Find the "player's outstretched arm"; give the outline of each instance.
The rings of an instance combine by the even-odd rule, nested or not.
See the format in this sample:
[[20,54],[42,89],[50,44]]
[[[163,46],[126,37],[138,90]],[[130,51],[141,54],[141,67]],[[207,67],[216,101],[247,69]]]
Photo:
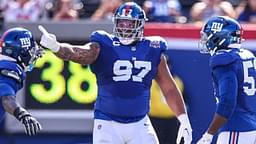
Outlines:
[[26,134],[31,135],[29,136],[36,135],[42,128],[40,124],[32,115],[19,105],[19,104],[16,100],[15,96],[3,96],[2,99],[2,104],[6,112],[7,112],[14,116],[23,124]]
[[180,122],[180,127],[178,133],[177,140],[177,144],[178,144],[181,142],[181,138],[184,137],[185,143],[186,144],[190,144],[192,140],[192,130],[187,114],[184,101],[182,95],[175,82],[169,70],[166,60],[164,56],[162,56],[161,59],[161,61],[158,67],[158,70],[156,80],[158,83],[163,93],[163,94],[166,98],[167,102],[169,106],[173,111],[176,115],[178,119]]
[[93,63],[97,58],[100,50],[100,47],[98,43],[92,42],[94,43],[89,43],[85,45],[73,45],[65,43],[59,43],[57,40],[55,35],[53,34],[48,33],[44,27],[40,25],[38,27],[42,34],[40,42],[40,45],[51,50],[52,51],[59,57],[62,59],[66,60],[70,60],[84,65]]

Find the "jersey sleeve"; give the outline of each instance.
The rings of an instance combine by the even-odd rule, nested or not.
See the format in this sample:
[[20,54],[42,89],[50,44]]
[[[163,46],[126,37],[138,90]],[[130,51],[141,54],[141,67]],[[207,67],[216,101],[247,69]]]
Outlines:
[[168,44],[166,40],[162,37],[158,36],[158,38],[160,42],[160,46],[163,52],[165,52],[168,48]]
[[150,42],[149,41],[149,46],[155,48],[160,48],[162,52],[165,52],[168,48],[168,44],[166,40],[162,37],[158,36],[149,36],[151,37],[147,37]]
[[[26,74],[16,62],[8,61],[0,61],[0,75],[3,76],[5,75],[6,76],[10,78],[11,78],[18,80],[18,78],[20,82],[23,82],[25,80],[26,76]],[[8,73],[10,74],[7,74]]]
[[1,96],[12,95],[16,95],[17,91],[21,89],[23,86],[23,82],[18,81],[15,79],[11,77],[0,74],[0,98]]
[[90,36],[90,42],[97,42],[101,44],[103,44],[106,39],[108,39],[108,33],[102,30],[97,30],[99,31],[94,31]]
[[214,68],[217,66],[222,66],[227,65],[233,63],[236,59],[236,57],[228,52],[226,51],[218,51],[220,52],[215,53],[210,59],[209,63],[211,68],[213,69]]
[[232,69],[230,65],[228,66],[220,66],[216,67],[213,71],[213,77],[217,83],[217,87],[218,101],[217,108],[216,112],[220,115],[228,119],[232,114],[234,111],[237,102],[237,98],[238,81],[235,73]]
[[167,41],[163,38],[159,36],[160,44],[162,51],[166,51],[168,49],[168,45]]
[[6,83],[4,83],[0,82],[0,97],[5,96],[15,96],[16,95],[16,91],[15,90],[10,84]]

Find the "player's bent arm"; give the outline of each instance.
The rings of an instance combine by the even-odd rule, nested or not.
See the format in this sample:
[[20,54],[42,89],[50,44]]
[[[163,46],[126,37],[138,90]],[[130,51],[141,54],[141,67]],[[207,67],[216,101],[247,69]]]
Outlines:
[[160,63],[158,67],[158,71],[157,73],[156,80],[163,93],[163,94],[165,97],[169,106],[177,116],[181,115],[186,113],[185,104],[182,95],[175,82],[169,70],[166,60],[164,56],[162,56],[161,59]]
[[20,106],[16,100],[15,96],[3,96],[2,99],[2,104],[6,112],[7,112],[13,115],[16,108],[20,107]]
[[55,54],[62,59],[66,60],[70,60],[77,63],[85,65],[93,63],[97,58],[100,50],[100,46],[98,43],[94,42],[90,43],[86,43],[88,44],[81,46],[77,46],[64,43],[60,43],[60,48]]
[[18,119],[24,126],[26,134],[30,135],[36,135],[42,128],[39,122],[28,112],[23,108],[20,106],[15,97],[16,96],[4,96],[0,99],[2,100],[2,104],[6,112],[10,113],[12,115]]

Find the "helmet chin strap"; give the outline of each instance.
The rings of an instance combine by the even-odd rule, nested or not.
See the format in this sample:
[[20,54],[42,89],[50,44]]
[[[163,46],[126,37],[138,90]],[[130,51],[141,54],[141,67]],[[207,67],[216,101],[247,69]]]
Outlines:
[[210,49],[210,53],[211,57],[218,49],[218,46],[221,46],[226,40],[225,38],[221,40],[218,44],[219,45],[215,47],[211,50]]
[[211,56],[215,53],[218,48],[219,47],[215,47],[214,49],[209,51],[209,52]]
[[26,67],[24,63],[22,61],[19,55],[18,57],[18,62],[17,60],[18,64],[22,67],[22,69],[26,71]]

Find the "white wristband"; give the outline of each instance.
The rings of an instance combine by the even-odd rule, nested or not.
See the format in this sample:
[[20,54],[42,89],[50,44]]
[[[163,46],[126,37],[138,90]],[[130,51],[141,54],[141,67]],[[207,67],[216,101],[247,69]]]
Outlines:
[[213,135],[208,133],[207,131],[202,137],[206,140],[211,142],[213,138]]
[[56,43],[51,49],[54,53],[58,52],[60,48],[60,43],[56,42]]
[[210,139],[214,138],[213,137],[213,135],[208,133],[209,132],[206,133],[202,136]]
[[183,113],[184,114],[180,114],[177,118],[178,119],[180,123],[185,124],[190,124],[189,119],[187,114]]

